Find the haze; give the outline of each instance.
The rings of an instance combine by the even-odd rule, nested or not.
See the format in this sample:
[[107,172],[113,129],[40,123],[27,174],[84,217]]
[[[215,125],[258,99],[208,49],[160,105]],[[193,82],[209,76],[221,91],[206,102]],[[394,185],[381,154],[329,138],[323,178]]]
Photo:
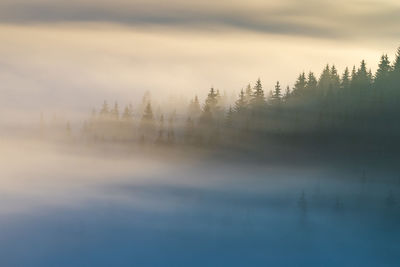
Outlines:
[[369,67],[375,70],[378,58],[385,51],[392,59],[400,36],[398,15],[400,8],[398,1],[357,0],[343,1],[217,1],[133,1],[94,1],[1,0],[0,5],[0,35],[1,123],[37,119],[40,112],[69,114],[87,112],[104,100],[137,103],[147,89],[160,99],[183,97],[186,101],[196,93],[203,99],[211,85],[234,96],[249,82],[260,77],[267,91],[272,89],[278,79],[282,84],[292,86],[297,73],[312,70],[318,74],[326,63],[336,64],[340,72],[347,66],[351,66],[364,59],[370,63]]

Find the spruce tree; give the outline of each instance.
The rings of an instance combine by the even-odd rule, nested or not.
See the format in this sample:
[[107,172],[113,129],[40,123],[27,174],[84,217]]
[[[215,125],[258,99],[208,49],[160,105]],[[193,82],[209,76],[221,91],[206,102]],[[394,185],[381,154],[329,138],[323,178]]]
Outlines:
[[400,77],[400,46],[397,50],[397,51],[393,65],[392,69],[394,73]]
[[332,65],[330,75],[331,73],[331,85],[330,85],[333,90],[336,90],[340,88],[340,78],[339,76],[336,68],[335,65]]
[[216,94],[217,106],[222,107],[224,106],[220,104],[223,102],[222,101],[222,97],[218,88],[216,91]]
[[313,72],[309,72],[307,79],[306,86],[307,92],[312,93],[314,93],[317,88],[318,81],[317,80]]
[[122,115],[122,120],[127,121],[131,121],[132,119],[132,112],[130,108],[128,107],[130,106],[126,106]]
[[210,111],[211,112],[215,112],[217,108],[218,102],[218,98],[217,100],[218,95],[214,88],[212,86],[210,90],[210,91],[206,99],[205,104],[205,105],[209,107]]
[[393,95],[394,104],[398,106],[399,104],[400,106],[400,47],[399,47],[396,54],[395,59],[391,68],[390,78],[388,84],[389,82],[390,89]]
[[274,90],[272,94],[272,99],[273,103],[279,103],[281,100],[282,96],[281,89],[279,81],[278,80],[275,86]]
[[372,78],[367,69],[365,60],[362,60],[359,69],[357,70],[355,82],[355,86],[360,90],[364,90],[364,91],[370,87],[372,80],[371,81]]
[[231,106],[230,106],[226,116],[225,123],[225,127],[229,129],[231,129],[233,125],[233,110]]
[[289,85],[288,87],[287,85],[284,97],[284,100],[287,101],[290,97],[291,93]]
[[331,70],[328,64],[323,70],[319,80],[318,83],[318,87],[321,93],[326,94],[332,87],[332,79]]
[[128,140],[131,139],[133,132],[133,120],[132,107],[133,106],[129,105],[127,106],[126,106],[123,113],[121,117],[121,124],[123,128],[122,135],[122,136],[124,140]]
[[340,88],[344,90],[347,90],[350,86],[350,75],[348,67],[346,67],[341,79],[341,83]]
[[115,102],[114,107],[111,112],[112,117],[114,120],[118,120],[119,118],[119,109],[118,104],[119,103]]
[[191,102],[189,106],[189,114],[192,118],[196,118],[200,115],[201,111],[200,103],[199,102],[197,94],[194,99]]
[[253,89],[253,97],[251,101],[252,107],[255,108],[259,108],[264,106],[265,102],[265,98],[264,93],[261,82],[260,77],[256,82],[256,83]]
[[143,96],[142,98],[142,102],[139,108],[139,112],[142,113],[144,112],[148,104],[151,103],[151,95],[150,91],[146,91]]
[[375,84],[379,86],[379,87],[383,86],[384,82],[386,81],[390,74],[392,70],[392,68],[389,60],[387,55],[382,55],[380,61],[378,65],[378,70],[376,71],[375,78]]
[[245,91],[245,97],[246,105],[249,106],[250,106],[251,101],[253,97],[253,90],[251,86],[251,84],[248,84]]
[[141,121],[141,126],[140,126],[143,139],[152,139],[153,137],[155,128],[154,123],[154,119],[151,103],[149,102],[146,107],[143,114]]
[[301,96],[303,94],[306,87],[307,82],[306,81],[306,77],[304,72],[298,76],[298,78],[294,86],[292,93],[295,96]]
[[151,103],[148,103],[146,107],[143,115],[143,119],[147,121],[152,121],[154,120],[153,113],[151,105]]
[[242,89],[239,95],[239,97],[235,102],[235,109],[234,107],[235,112],[240,113],[245,111],[246,109],[246,99],[245,94],[243,90],[244,89]]

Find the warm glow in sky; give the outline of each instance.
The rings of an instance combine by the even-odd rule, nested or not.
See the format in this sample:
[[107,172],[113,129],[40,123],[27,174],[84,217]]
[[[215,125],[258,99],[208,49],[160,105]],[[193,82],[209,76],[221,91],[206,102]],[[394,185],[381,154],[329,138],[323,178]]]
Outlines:
[[335,63],[341,72],[346,65],[352,66],[365,58],[374,71],[380,54],[388,53],[391,58],[400,42],[400,2],[395,0],[353,0],[321,1],[313,0],[225,1],[136,0],[0,0],[0,71],[1,91],[0,104],[3,110],[0,121],[7,116],[28,110],[72,110],[86,112],[104,100],[137,103],[144,91],[149,90],[165,99],[171,96],[191,97],[195,93],[204,96],[211,85],[223,91],[237,92],[249,82],[261,78],[267,91],[279,79],[283,85],[292,85],[299,72],[312,70],[318,73],[326,63]]

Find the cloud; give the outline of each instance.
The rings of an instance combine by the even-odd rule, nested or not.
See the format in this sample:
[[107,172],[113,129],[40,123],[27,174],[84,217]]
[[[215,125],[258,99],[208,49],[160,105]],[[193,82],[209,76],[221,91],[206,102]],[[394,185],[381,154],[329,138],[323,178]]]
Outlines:
[[248,1],[231,1],[223,0],[217,2],[208,0],[196,1],[171,0],[167,1],[153,0],[119,0],[115,1],[73,0],[3,0],[0,4],[0,23],[13,23],[22,24],[45,23],[86,22],[99,22],[116,23],[142,27],[153,26],[165,26],[194,31],[200,29],[207,29],[211,30],[227,28],[286,35],[296,35],[320,38],[366,38],[381,37],[394,39],[400,37],[400,15],[400,6],[396,1],[384,0],[355,0],[343,1],[289,0],[279,1],[275,0],[265,1],[252,0]]

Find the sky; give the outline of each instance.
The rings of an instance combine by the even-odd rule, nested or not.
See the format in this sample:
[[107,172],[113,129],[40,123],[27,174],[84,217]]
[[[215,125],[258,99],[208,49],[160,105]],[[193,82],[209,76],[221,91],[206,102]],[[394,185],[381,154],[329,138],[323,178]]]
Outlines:
[[318,0],[267,0],[231,1],[149,0],[0,0],[0,122],[19,119],[28,113],[35,118],[42,112],[87,113],[95,106],[99,106],[105,99],[112,103],[117,100],[121,105],[131,102],[135,105],[148,89],[154,97],[163,100],[180,98],[184,102],[196,94],[203,98],[211,85],[230,94],[236,94],[249,83],[261,77],[266,91],[271,90],[278,79],[284,85],[292,86],[299,72],[312,70],[318,74],[325,64],[335,64],[340,71],[365,59],[374,71],[381,54],[387,53],[392,59],[396,49],[400,44],[400,2],[396,0],[338,0],[334,1]]

